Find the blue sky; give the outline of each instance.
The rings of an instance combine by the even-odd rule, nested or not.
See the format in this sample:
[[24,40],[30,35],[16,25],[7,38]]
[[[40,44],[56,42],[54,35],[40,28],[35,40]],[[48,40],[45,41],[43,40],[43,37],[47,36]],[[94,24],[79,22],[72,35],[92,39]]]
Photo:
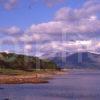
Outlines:
[[23,28],[27,28],[30,25],[34,23],[48,22],[49,21],[53,19],[55,12],[61,8],[61,7],[68,6],[72,8],[80,7],[86,0],[74,0],[74,3],[73,0],[68,0],[70,1],[64,0],[66,1],[57,4],[52,7],[49,7],[42,2],[42,0],[36,0],[38,1],[34,4],[31,3],[31,0],[30,1],[28,0],[21,0],[21,2],[18,2],[17,6],[18,4],[18,6],[13,9],[9,11],[6,10],[1,7],[0,8],[0,16],[1,14],[0,19],[1,19],[0,24],[1,27],[16,25]]
[[[100,44],[99,42],[100,23],[100,1],[98,0],[0,0],[0,38],[1,38],[0,42],[1,44],[0,51],[12,52],[21,53],[30,53],[34,55],[40,55],[46,52],[51,51],[60,51],[64,50],[74,52],[80,51],[84,51],[99,52],[99,48]],[[95,49],[94,50],[93,45],[95,45]]]

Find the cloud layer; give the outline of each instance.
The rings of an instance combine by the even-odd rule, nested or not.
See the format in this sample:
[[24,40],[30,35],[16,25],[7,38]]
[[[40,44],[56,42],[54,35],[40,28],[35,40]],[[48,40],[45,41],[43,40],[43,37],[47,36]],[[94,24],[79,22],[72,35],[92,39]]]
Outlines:
[[[33,50],[35,51],[33,52],[37,52],[40,54],[51,50],[59,51],[63,51],[63,50],[75,52],[78,51],[87,51],[100,52],[100,30],[100,1],[98,0],[86,0],[88,1],[84,3],[82,7],[73,9],[75,8],[64,7],[60,9],[55,13],[54,18],[54,19],[46,23],[34,24],[29,27],[24,31],[19,28],[20,27],[14,26],[6,28],[0,28],[0,33],[2,34],[6,34],[13,39],[6,40],[8,39],[3,39],[1,43],[7,44],[5,43],[13,44],[14,41],[14,44],[24,45],[23,48],[30,52]],[[51,6],[51,3],[55,4],[58,2],[62,2],[62,0],[58,0],[52,1],[52,2],[48,0],[44,0],[44,2]],[[13,5],[16,0],[9,0],[11,6]]]

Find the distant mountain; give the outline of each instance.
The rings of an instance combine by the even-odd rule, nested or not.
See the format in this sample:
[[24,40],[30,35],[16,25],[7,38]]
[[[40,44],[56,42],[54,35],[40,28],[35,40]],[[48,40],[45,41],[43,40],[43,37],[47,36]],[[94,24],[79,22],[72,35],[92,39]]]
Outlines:
[[46,58],[49,59],[47,58],[51,59],[57,57],[65,57],[71,55],[72,53],[65,51],[58,51],[60,52],[54,51],[49,51],[47,52],[41,56],[42,60],[43,58],[46,59]]
[[71,55],[67,57],[66,58],[65,68],[67,66],[74,68],[76,67],[77,68],[98,68],[99,70],[100,66],[100,55],[98,54],[96,54],[88,52],[78,52],[80,53],[76,53]]
[[87,52],[78,52],[73,54],[66,52],[68,53],[63,53],[63,55],[58,55],[61,53],[56,53],[55,56],[47,58],[49,59],[58,65],[58,66],[66,68],[96,68],[100,69],[100,54],[98,54]]
[[4,52],[3,52],[1,53],[0,54],[0,68],[9,68],[14,69],[27,70],[27,71],[30,70],[28,71],[35,69],[57,69],[58,68],[56,64],[48,60],[44,60],[40,59],[37,57],[23,55],[11,53],[8,54]]

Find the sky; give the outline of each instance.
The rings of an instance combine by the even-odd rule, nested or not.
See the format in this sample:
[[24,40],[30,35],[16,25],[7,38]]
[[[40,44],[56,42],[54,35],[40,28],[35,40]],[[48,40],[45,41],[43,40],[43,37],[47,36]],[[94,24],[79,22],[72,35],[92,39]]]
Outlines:
[[67,51],[68,52],[79,52],[79,51],[84,52],[88,51],[91,52],[100,53],[100,0],[0,0],[0,51],[9,53],[10,52],[25,54],[32,55],[40,56],[46,53],[51,52]]

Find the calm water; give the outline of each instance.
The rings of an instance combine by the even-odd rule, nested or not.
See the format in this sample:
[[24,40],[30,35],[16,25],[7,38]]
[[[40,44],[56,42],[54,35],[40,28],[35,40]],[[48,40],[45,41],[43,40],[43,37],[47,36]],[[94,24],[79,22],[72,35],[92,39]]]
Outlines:
[[96,71],[78,70],[73,70],[69,72],[69,74],[64,75],[55,77],[55,79],[54,80],[50,80],[50,83],[46,84],[41,84],[35,85],[31,84],[15,85],[0,85],[0,100],[5,100],[5,98],[9,98],[9,100],[100,100],[100,71]]

